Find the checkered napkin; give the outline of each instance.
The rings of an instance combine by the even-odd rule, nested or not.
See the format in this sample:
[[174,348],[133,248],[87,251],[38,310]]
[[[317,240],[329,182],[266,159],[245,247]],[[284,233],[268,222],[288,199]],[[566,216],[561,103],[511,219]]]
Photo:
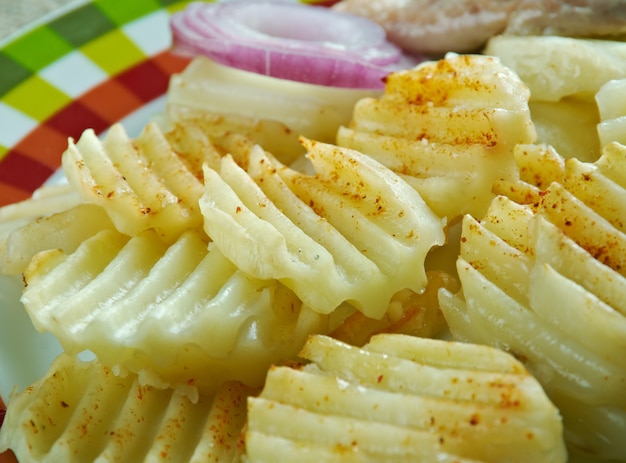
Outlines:
[[168,23],[169,14],[185,6],[188,1],[160,0],[100,0],[87,3],[44,24],[36,26],[8,43],[0,51],[0,206],[26,198],[60,166],[61,155],[67,145],[67,137],[78,138],[84,129],[92,128],[99,132],[166,92],[170,74],[181,70],[188,61],[169,54],[171,39]]

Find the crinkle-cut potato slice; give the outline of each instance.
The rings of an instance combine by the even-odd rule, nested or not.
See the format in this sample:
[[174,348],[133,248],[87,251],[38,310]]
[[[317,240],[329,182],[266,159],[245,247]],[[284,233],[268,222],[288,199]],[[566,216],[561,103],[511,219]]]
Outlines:
[[597,104],[592,100],[566,97],[558,101],[536,101],[531,98],[529,105],[532,120],[537,132],[537,141],[554,146],[557,151],[567,158],[576,158],[586,162],[594,162],[600,155],[603,144],[599,135],[597,125],[600,121]]
[[626,280],[624,274],[624,244],[623,219],[626,215],[626,190],[608,175],[621,179],[618,165],[624,151],[624,146],[614,143],[604,148],[602,157],[595,163],[583,163],[575,159],[566,160],[562,183],[554,182],[543,191],[537,203],[530,206],[519,205],[508,199],[499,197],[494,200],[487,216],[479,221],[467,215],[464,219],[460,257],[457,264],[462,289],[456,296],[443,288],[440,292],[440,304],[453,336],[458,339],[497,346],[518,356],[538,379],[563,414],[567,440],[573,450],[600,458],[615,458],[621,461],[626,453],[622,438],[626,431],[626,397],[623,392],[626,381]]
[[120,232],[134,236],[144,230],[153,229],[166,241],[172,242],[185,230],[193,228],[201,229],[202,219],[197,203],[202,191],[202,182],[171,147],[162,132],[154,123],[149,123],[139,136],[131,140],[121,125],[114,125],[101,141],[92,130],[85,130],[77,143],[71,140],[62,158],[63,171],[71,184],[85,202],[102,205]]
[[410,70],[394,72],[387,77],[385,93],[380,98],[365,98],[356,103],[350,123],[339,129],[336,144],[366,153],[405,178],[422,196],[429,206],[439,215],[452,219],[466,213],[481,216],[493,197],[492,188],[494,181],[515,181],[519,178],[512,152],[516,144],[535,143],[536,134],[528,106],[529,92],[525,84],[496,58],[476,55],[462,55],[448,54],[443,60],[425,62]]
[[378,133],[394,137],[423,139],[436,143],[450,143],[456,145],[482,145],[491,146],[533,141],[530,135],[534,133],[528,110],[491,107],[476,108],[472,106],[436,106],[436,102],[416,102],[406,101],[401,104],[393,99],[361,99],[355,106],[353,119],[358,121],[357,129],[370,133]]
[[604,147],[602,156],[594,163],[597,167],[600,173],[609,178],[617,184],[626,189],[626,146],[616,142],[612,142]]
[[[27,226],[34,221],[44,222],[47,217],[56,213],[70,209],[80,202],[79,196],[67,183],[55,185],[45,185],[34,191],[32,196],[26,200],[0,207],[0,274],[7,274],[20,273],[23,269],[24,261],[32,256],[18,254],[23,251],[27,254],[33,250],[22,249],[20,245],[11,244],[10,241],[16,239],[22,241],[19,237],[15,238],[15,234],[20,234],[20,230]],[[28,237],[32,237],[32,233],[28,233]],[[17,248],[18,253],[14,252]]]
[[261,385],[268,365],[295,356],[308,334],[326,330],[326,318],[303,306],[294,293],[275,280],[259,280],[239,271],[214,245],[209,248],[202,234],[196,231],[185,232],[171,245],[164,244],[153,230],[149,230],[131,238],[107,229],[86,240],[71,255],[55,250],[37,254],[24,274],[26,285],[21,299],[37,330],[50,332],[58,338],[65,351],[74,355],[89,349],[105,364],[137,373],[143,383],[158,387],[172,386],[191,397],[220,380],[235,379],[254,385]]
[[565,165],[565,160],[553,146],[546,144],[517,144],[514,149],[513,152],[516,163],[519,169],[520,180],[527,182],[540,189],[544,189],[550,184],[554,182],[562,182],[564,177]]
[[[222,116],[203,115],[202,117],[192,118],[178,122],[171,127],[163,134],[176,152],[182,153],[181,160],[188,165],[190,169],[197,178],[204,182],[204,166],[219,170],[221,158],[227,155],[232,156],[236,163],[245,168],[249,165],[249,152],[254,146],[258,145],[271,152],[265,144],[259,143],[255,137],[230,127],[221,120]],[[286,147],[268,133],[267,138],[272,138],[277,144],[281,144],[285,151],[282,157],[290,160],[300,157],[304,151],[296,136],[295,148],[290,144]]]
[[367,317],[361,312],[352,313],[336,327],[332,331],[329,335],[334,338],[355,346],[362,346],[368,342],[373,335],[381,333],[398,333],[431,338],[442,334],[446,330],[446,325],[438,301],[438,293],[441,288],[445,288],[449,291],[456,292],[459,288],[458,280],[451,275],[441,270],[428,270],[427,275],[428,283],[423,293],[419,294],[407,289],[400,291],[393,295],[384,316],[380,319],[374,319]]
[[39,252],[54,249],[60,249],[67,253],[73,252],[84,240],[102,230],[113,230],[115,227],[103,208],[97,205],[87,204],[79,204],[68,209],[46,216],[31,220],[7,233],[0,242],[0,274],[19,274],[24,271],[32,258]]
[[270,370],[261,395],[248,398],[248,424],[245,435],[246,458],[251,463],[268,460],[268,450],[263,441],[269,437],[274,445],[275,461],[298,461],[312,451],[329,456],[331,461],[340,461],[344,454],[349,461],[409,461],[564,462],[566,458],[561,417],[536,380],[510,355],[489,347],[394,334],[375,335],[362,349],[319,334],[308,339],[300,355],[311,363],[301,368],[275,367]]
[[[511,246],[504,240],[477,221],[468,215],[464,218],[462,234],[463,239],[460,256],[505,291],[513,298],[522,303],[528,300],[528,273],[532,263],[531,259],[523,252]],[[471,244],[466,245],[466,240]]]
[[190,121],[186,121],[183,123],[177,123],[164,132],[164,135],[170,145],[175,152],[184,153],[180,158],[187,166],[190,171],[199,179],[203,179],[203,166],[205,163],[214,168],[219,165],[221,158],[223,154],[210,137],[206,128],[212,126],[207,122],[206,126]]
[[394,293],[407,288],[421,293],[426,286],[425,258],[430,248],[444,243],[444,222],[431,211],[416,191],[391,171],[362,153],[318,142],[303,139],[316,175],[307,175],[284,166],[257,146],[250,151],[248,171],[240,168],[229,155],[223,158],[219,172],[208,168],[205,172],[205,191],[200,201],[205,231],[218,249],[240,269],[257,278],[278,280],[294,291],[303,302],[313,310],[325,314],[330,313],[343,303],[348,301],[370,318],[382,318]]
[[587,251],[566,235],[557,227],[542,216],[538,216],[530,225],[529,230],[533,246],[536,262],[548,265],[560,274],[581,286],[626,317],[626,278],[596,259],[590,259]]
[[386,79],[386,88],[384,98],[389,98],[390,101],[407,102],[414,104],[426,104],[431,103],[435,106],[452,108],[463,107],[481,109],[488,107],[516,110],[524,108],[528,100],[528,91],[520,82],[516,74],[491,57],[480,55],[448,53],[444,59],[423,63],[411,70],[391,73]]
[[624,96],[626,88],[626,75],[625,78],[612,80],[607,82],[600,88],[595,97],[600,116],[600,120],[597,126],[597,130],[600,141],[603,147],[613,142],[617,142],[626,146],[626,100]]
[[[542,198],[540,209],[549,219],[553,223],[591,254],[595,258],[614,269],[619,273],[626,276],[626,234],[613,226],[611,222],[596,212],[562,185],[555,183],[548,188]],[[611,198],[603,198],[609,203]],[[626,211],[622,211],[623,215]]]
[[197,57],[180,73],[171,78],[167,96],[167,117],[173,121],[180,120],[180,111],[193,110],[209,114],[222,114],[237,125],[249,119],[259,121],[263,124],[278,122],[283,124],[296,134],[326,142],[334,141],[337,128],[349,121],[354,103],[360,98],[380,95],[380,90],[336,88],[279,79],[222,65],[204,57]]
[[626,43],[619,41],[574,38],[551,36],[524,37],[509,35],[500,35],[490,39],[484,50],[485,54],[498,57],[502,63],[512,69],[529,87],[532,100],[543,101],[557,101],[569,96],[584,98],[592,101],[595,95],[606,82],[626,77]]
[[242,449],[240,434],[246,419],[246,398],[258,391],[234,381],[222,383],[212,394],[200,395],[196,402],[171,390],[158,389],[143,385],[135,375],[118,376],[114,371],[95,360],[86,362],[62,353],[53,363],[46,375],[23,391],[16,391],[11,395],[5,420],[0,432],[0,449],[12,448],[19,461],[37,463],[140,462],[177,462],[202,463],[211,461],[238,462]]
[[241,115],[218,113],[182,106],[169,105],[168,108],[169,124],[174,126],[168,132],[179,127],[194,127],[206,134],[215,142],[219,143],[221,138],[230,134],[236,134],[250,139],[253,143],[258,144],[274,155],[282,162],[288,165],[295,161],[298,157],[304,154],[304,150],[298,139],[300,134],[281,123],[277,121],[262,119]]
[[502,239],[508,244],[523,252],[528,252],[530,248],[530,242],[528,228],[530,222],[534,215],[534,209],[530,206],[516,203],[506,197],[498,196],[492,202],[484,217],[480,220],[481,224],[487,229],[494,233]]
[[496,196],[501,195],[506,196],[521,204],[530,204],[538,202],[541,196],[541,192],[554,182],[562,183],[565,175],[565,160],[553,146],[545,143],[534,143],[532,144],[519,144],[515,146],[513,151],[515,162],[519,172],[519,178],[512,180],[497,180],[494,184],[492,190]]
[[[470,264],[461,259],[459,263],[459,274],[463,287],[463,293],[455,297],[444,290],[440,298],[440,303],[451,331],[456,339],[495,346],[519,357],[542,385],[563,416],[566,440],[572,451],[603,458],[622,458],[624,454],[623,436],[626,431],[626,418],[623,389],[626,373],[623,368],[604,358],[598,353],[580,344],[578,339],[588,337],[586,325],[578,326],[576,332],[564,332],[527,306],[518,302],[489,280]],[[549,302],[550,310],[584,311],[590,308],[583,303],[564,307],[558,298],[554,297]],[[600,344],[607,342],[602,338],[594,341]]]
[[[566,440],[572,455],[621,461],[623,457],[624,414],[622,405],[615,403],[616,394],[623,394],[623,377],[621,386],[613,383],[612,402],[604,396],[607,388],[601,375],[616,373],[614,369],[593,362],[600,357],[591,356],[586,352],[559,345],[563,338],[542,326],[532,312],[516,305],[514,301],[500,298],[501,293],[494,293],[488,285],[481,299],[476,299],[470,308],[469,303],[447,292],[444,298],[451,298],[442,303],[448,320],[458,339],[462,337],[470,342],[492,345],[519,355],[541,383],[551,399],[559,409],[563,417]],[[497,302],[495,309],[509,303],[506,315],[494,312],[489,298],[495,298]],[[548,357],[541,356],[542,351],[548,352]],[[478,312],[480,307],[485,307],[482,314]],[[598,393],[594,394],[592,388],[597,388]],[[589,389],[585,392],[581,386],[585,386]],[[481,284],[489,284],[485,279]]]
[[45,216],[71,208],[79,203],[79,198],[75,191],[66,183],[45,185],[34,191],[30,198],[19,202],[0,207],[0,241],[10,231],[29,222],[34,219]]
[[458,215],[460,210],[477,209],[474,202],[484,194],[493,197],[487,186],[495,179],[503,178],[512,181],[517,178],[512,159],[507,160],[498,154],[498,149],[478,144],[466,145],[459,145],[448,143],[439,143],[424,139],[418,141],[408,138],[401,138],[375,132],[371,133],[341,126],[338,133],[338,144],[366,153],[397,173],[417,190],[427,203],[437,214],[451,219]]
[[[569,159],[566,164],[565,178],[562,183],[566,189],[590,208],[609,222],[613,227],[622,232],[626,232],[626,218],[623,213],[626,209],[626,189],[605,176],[595,165],[581,162],[576,159]],[[608,202],[606,198],[612,198]]]
[[[301,463],[378,463],[382,461],[390,463],[413,462],[466,463],[479,463],[479,462],[441,451],[434,451],[427,445],[423,445],[423,441],[432,446],[433,437],[427,433],[414,438],[391,427],[377,426],[367,423],[365,431],[357,427],[352,419],[344,422],[340,419],[331,417],[310,416],[302,410],[296,410],[270,403],[265,406],[276,416],[281,412],[284,419],[306,419],[312,432],[323,432],[330,428],[345,430],[344,426],[351,426],[356,429],[351,433],[366,441],[382,439],[380,434],[384,434],[386,444],[405,447],[413,446],[405,451],[389,452],[383,456],[379,453],[353,449],[351,442],[346,442],[326,444],[318,442],[305,442],[261,432],[247,432],[246,441],[250,447],[254,449],[254,456],[246,457],[248,462],[261,463],[274,463],[278,461],[297,461]],[[257,403],[257,407],[263,407],[263,403]]]

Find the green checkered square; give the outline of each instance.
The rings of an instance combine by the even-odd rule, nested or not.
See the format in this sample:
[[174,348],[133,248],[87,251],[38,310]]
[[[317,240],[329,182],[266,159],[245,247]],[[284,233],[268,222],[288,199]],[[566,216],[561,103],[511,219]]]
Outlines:
[[28,69],[35,72],[43,68],[71,51],[73,47],[57,33],[53,30],[45,26],[42,26],[33,30],[9,44],[4,49],[5,53],[19,63]]
[[92,3],[89,3],[51,22],[48,26],[75,47],[80,47],[102,35],[115,29],[116,25],[111,20],[104,12]]
[[23,65],[17,62],[2,50],[0,53],[0,95],[4,95],[33,74],[32,71],[27,68]]
[[158,10],[162,8],[158,0],[135,0],[131,1],[125,0],[96,0],[94,3],[116,24],[120,26]]
[[[180,11],[187,7],[190,2],[194,1],[198,1],[196,0],[171,1],[165,0],[159,0],[165,7],[170,14]],[[208,2],[212,2],[214,0],[208,0]]]
[[178,7],[183,8],[187,4],[195,0],[182,0],[184,1],[176,0],[159,0],[160,4],[166,7],[176,5],[177,9]]

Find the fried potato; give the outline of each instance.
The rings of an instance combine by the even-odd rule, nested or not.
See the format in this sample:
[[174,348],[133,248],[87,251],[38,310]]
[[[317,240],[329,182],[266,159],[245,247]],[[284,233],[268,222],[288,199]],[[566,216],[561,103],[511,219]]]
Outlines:
[[523,252],[528,252],[530,245],[528,234],[528,227],[533,215],[533,208],[527,205],[521,205],[509,200],[505,197],[496,197],[492,202],[486,214],[481,220],[482,226],[496,234],[510,245]]
[[[248,139],[254,144],[258,144],[274,155],[283,163],[290,165],[306,152],[298,141],[299,134],[285,125],[277,121],[260,119],[247,116],[208,112],[200,109],[195,109],[170,105],[168,108],[169,122],[166,134],[180,130],[188,131],[193,130],[200,131],[202,135],[210,137],[213,144],[217,144],[219,149],[223,139],[235,135]],[[184,153],[188,156],[186,149],[181,149]]]
[[307,458],[308,453],[329,456],[331,461],[339,461],[344,454],[351,461],[488,461],[492,462],[539,461],[558,462],[566,459],[560,416],[535,379],[511,356],[491,348],[401,335],[376,335],[364,348],[357,348],[325,336],[312,336],[304,347],[300,356],[311,362],[302,368],[276,367],[270,370],[261,395],[249,398],[249,420],[245,435],[246,457],[250,462],[267,461],[267,451],[263,441],[266,436],[275,443],[274,460]]
[[550,184],[554,182],[562,182],[564,177],[565,165],[564,159],[556,149],[552,145],[546,144],[519,144],[514,149],[514,157],[520,173],[520,179],[540,189],[544,189]]
[[190,171],[199,179],[203,179],[203,166],[206,164],[214,168],[218,166],[224,153],[214,144],[213,140],[209,137],[208,128],[211,124],[207,118],[201,122],[196,120],[187,120],[183,123],[176,123],[169,130],[164,132],[164,135],[170,145],[175,152],[184,153],[180,158],[187,166]]
[[569,96],[574,96],[592,101],[600,88],[608,81],[626,77],[626,43],[618,41],[574,38],[551,36],[523,37],[511,35],[500,35],[490,39],[484,50],[485,54],[499,57],[503,64],[516,72],[529,87],[532,100],[543,101],[558,101]]
[[597,213],[567,189],[559,184],[554,183],[546,192],[540,205],[541,211],[549,217],[550,221],[556,225],[565,233],[585,249],[595,258],[622,274],[626,276],[626,235],[614,227],[608,220]]
[[566,158],[576,158],[585,162],[593,162],[602,155],[602,150],[610,141],[623,141],[623,99],[620,95],[620,80],[626,78],[626,44],[621,41],[585,39],[549,36],[541,37],[519,37],[504,35],[491,38],[484,51],[486,54],[496,56],[507,66],[517,73],[530,89],[531,95],[529,104],[538,135],[538,142],[551,144]]
[[339,326],[335,327],[329,335],[333,338],[355,346],[362,346],[368,342],[373,335],[381,333],[394,333],[431,338],[442,334],[446,327],[445,321],[439,307],[438,298],[438,292],[442,287],[454,292],[459,289],[458,281],[446,272],[432,270],[427,272],[428,283],[423,293],[416,293],[408,289],[402,290],[393,295],[385,314],[381,319],[374,319],[367,317],[361,312],[356,312],[348,316]]
[[65,183],[51,185],[45,185],[34,191],[31,198],[15,203],[0,207],[0,236],[3,236],[11,230],[28,222],[34,218],[42,217],[57,212],[71,208],[79,202],[79,198],[69,185]]
[[[461,256],[457,263],[462,290],[455,295],[443,288],[440,292],[440,305],[453,336],[457,339],[496,346],[517,356],[539,380],[564,417],[565,434],[572,451],[603,458],[622,458],[626,449],[620,436],[626,432],[626,417],[623,385],[626,380],[626,302],[626,282],[623,259],[624,248],[623,218],[626,211],[624,187],[605,175],[609,172],[618,179],[622,178],[619,167],[613,170],[625,149],[615,142],[606,147],[601,158],[595,163],[584,163],[575,159],[565,160],[562,182],[554,181],[542,190],[535,204],[523,205],[503,197],[495,198],[486,216],[479,221],[469,215],[464,218],[461,242]],[[532,170],[539,168],[539,163],[525,175],[530,180]]]
[[470,216],[466,216],[463,222],[462,243],[460,256],[501,288],[505,290],[510,296],[519,301],[527,301],[528,281],[528,274],[531,262],[525,253],[511,246],[496,234],[492,232]]
[[512,152],[515,144],[535,142],[536,134],[528,105],[529,91],[517,76],[495,58],[475,55],[449,55],[443,60],[422,63],[414,69],[392,73],[388,76],[384,95],[378,98],[365,98],[356,103],[350,124],[338,131],[337,144],[366,153],[399,174],[417,190],[436,213],[451,220],[466,213],[482,215],[493,197],[492,188],[494,181],[516,181],[518,176]]
[[17,227],[6,234],[0,243],[0,273],[7,274],[20,274],[25,270],[30,261],[38,252],[53,249],[60,249],[67,253],[72,252],[87,238],[102,230],[115,229],[113,224],[104,210],[101,206],[86,204],[80,204],[66,210],[27,221],[24,225]]
[[358,152],[304,139],[316,175],[306,175],[282,165],[258,147],[250,151],[250,164],[247,171],[238,166],[229,155],[224,157],[219,172],[208,168],[205,172],[205,191],[200,201],[205,231],[222,253],[240,269],[257,278],[279,280],[294,291],[303,302],[313,310],[326,314],[333,311],[344,302],[349,302],[370,318],[379,318],[384,315],[390,299],[397,291],[408,288],[419,293],[426,287],[425,258],[431,248],[444,242],[443,221],[429,209],[417,192],[395,174],[376,161]]
[[379,95],[381,91],[362,89],[336,88],[283,80],[237,69],[219,64],[205,57],[197,57],[180,73],[171,78],[167,94],[167,117],[174,122],[179,121],[181,112],[190,110],[211,115],[221,115],[234,122],[247,120],[260,121],[263,125],[270,121],[279,122],[287,127],[297,136],[301,135],[324,142],[334,141],[336,131],[339,126],[348,122],[355,102],[361,98]]
[[36,329],[49,331],[57,337],[66,352],[74,355],[89,349],[106,365],[138,374],[142,383],[162,388],[171,386],[192,398],[219,380],[237,379],[252,385],[260,385],[270,364],[295,356],[308,334],[326,330],[325,319],[304,306],[292,292],[276,281],[256,279],[240,271],[213,246],[209,249],[200,232],[188,231],[170,246],[163,243],[154,231],[149,230],[131,238],[112,231],[103,231],[84,241],[74,253],[66,254],[58,250],[37,254],[24,274],[26,285],[22,299]]
[[596,259],[590,259],[587,251],[566,235],[562,231],[543,216],[539,216],[530,223],[530,234],[537,263],[546,264],[565,277],[585,288],[615,310],[626,316],[626,278],[616,272]]
[[606,82],[596,93],[595,98],[601,119],[598,123],[597,129],[602,147],[612,142],[617,142],[623,145],[626,144],[626,101],[624,98],[624,91],[626,87],[626,78],[622,79],[617,79]]
[[533,144],[519,144],[515,146],[514,151],[515,162],[519,172],[519,178],[512,180],[498,180],[494,182],[492,192],[497,196],[505,196],[520,204],[532,204],[540,201],[541,193],[552,182],[562,182],[565,174],[565,159],[550,145],[543,143],[535,143]]
[[241,431],[246,421],[246,398],[257,391],[237,382],[229,382],[219,385],[213,394],[201,395],[195,403],[171,390],[163,390],[143,385],[135,375],[118,376],[112,369],[96,361],[84,362],[62,353],[54,362],[45,376],[24,390],[11,394],[9,409],[0,432],[0,450],[11,448],[20,461],[81,463],[93,461],[146,461],[199,463],[209,461],[239,461]]
[[535,101],[531,99],[529,105],[531,116],[537,132],[537,141],[554,147],[558,153],[567,158],[575,158],[587,162],[594,162],[601,154],[601,148],[605,143],[598,131],[598,125],[601,121],[596,103],[592,100],[582,100],[571,97],[566,97],[558,102],[546,101]]
[[[469,326],[450,326],[455,336],[468,341],[493,345],[510,352],[520,358],[542,384],[548,394],[554,390],[585,403],[611,406],[618,413],[624,400],[621,394],[624,372],[620,367],[579,343],[576,334],[557,329],[527,306],[516,301],[469,263],[460,258],[459,271],[463,286],[464,310],[468,315]],[[485,337],[478,338],[473,335],[474,328]],[[606,436],[615,437],[618,431],[612,429]],[[605,417],[604,429],[609,429],[609,419]],[[448,306],[442,301],[442,308],[447,315]],[[588,445],[587,451],[595,447]],[[558,310],[559,304],[551,309]],[[575,436],[581,440],[584,436]],[[615,447],[609,451],[616,452]],[[568,423],[566,419],[565,424],[566,430]],[[601,443],[595,442],[596,447]]]
[[[569,159],[566,164],[566,169],[563,184],[568,191],[609,222],[613,227],[622,232],[626,232],[626,225],[623,213],[626,209],[626,189],[605,176],[596,166],[587,163],[583,163],[575,159]],[[612,198],[608,202],[606,198]]]
[[118,230],[129,235],[135,235],[144,230],[153,229],[166,241],[172,242],[186,229],[201,229],[202,218],[196,202],[202,193],[202,183],[172,149],[161,131],[153,124],[148,124],[136,139],[131,140],[120,125],[114,125],[101,142],[92,130],[86,130],[75,144],[72,140],[62,158],[63,170],[69,182],[85,202],[102,206],[108,213]]
[[[0,207],[0,274],[16,274],[21,272],[28,261],[36,251],[42,249],[37,239],[50,237],[50,233],[45,233],[35,238],[30,223],[35,222],[45,223],[48,217],[54,214],[71,208],[77,205],[80,201],[78,194],[66,183],[51,185],[45,185],[34,191],[32,197],[26,200]],[[24,229],[26,237],[20,236]]]
[[599,172],[623,188],[626,188],[626,146],[616,142],[612,142],[604,147],[602,156],[595,164],[597,167]]

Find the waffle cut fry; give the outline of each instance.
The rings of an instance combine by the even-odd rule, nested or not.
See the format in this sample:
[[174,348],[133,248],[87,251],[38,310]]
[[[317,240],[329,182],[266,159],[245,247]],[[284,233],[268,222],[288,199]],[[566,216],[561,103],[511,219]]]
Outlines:
[[6,275],[23,273],[31,259],[39,252],[51,249],[60,249],[66,252],[72,252],[86,239],[98,232],[107,229],[114,230],[115,227],[104,209],[97,205],[81,203],[55,213],[53,208],[51,213],[30,217],[23,221],[8,221],[3,224],[8,228],[6,232],[0,239],[0,274]]
[[305,307],[293,292],[275,280],[260,280],[242,272],[213,245],[209,249],[203,233],[190,230],[169,246],[162,242],[155,231],[147,230],[132,238],[110,230],[105,230],[82,242],[75,252],[66,254],[59,250],[43,251],[33,259],[24,276],[26,284],[22,299],[36,329],[53,333],[68,354],[75,355],[85,350],[93,352],[101,362],[119,372],[130,371],[138,375],[142,383],[161,388],[172,387],[194,399],[199,391],[205,391],[221,381],[235,379],[254,386],[262,384],[268,365],[296,355],[307,335],[326,330],[326,318]]
[[323,314],[331,313],[344,302],[350,303],[371,318],[383,317],[393,294],[407,288],[419,293],[426,287],[425,257],[431,248],[444,243],[444,221],[433,213],[416,191],[390,170],[362,153],[302,138],[315,171],[314,175],[305,174],[283,165],[257,146],[249,151],[249,164],[246,171],[230,156],[223,157],[219,170],[205,169],[205,190],[200,202],[206,232],[217,248],[240,269],[257,278],[278,280],[291,289],[311,309]]
[[530,93],[518,76],[493,57],[449,54],[442,60],[425,62],[410,70],[392,73],[388,76],[384,95],[379,98],[363,98],[355,106],[351,122],[338,130],[337,145],[358,150],[371,156],[401,176],[414,187],[437,214],[450,220],[467,213],[477,216],[483,215],[493,195],[491,190],[494,180],[516,180],[517,174],[513,154],[513,147],[520,143],[535,143],[536,135],[528,105]]
[[[297,136],[301,135],[324,142],[332,142],[338,126],[349,121],[353,105],[360,98],[379,95],[379,90],[342,88],[311,84],[275,78],[222,65],[201,55],[193,59],[183,72],[173,75],[168,89],[166,110],[168,121],[177,122],[199,113],[212,117],[218,117],[242,134],[251,119],[254,124],[281,124],[293,134],[292,141],[297,144]],[[266,146],[278,157],[282,149],[279,145],[268,138]],[[279,136],[281,144],[285,143],[284,136]]]
[[248,424],[245,434],[245,457],[251,463],[276,461],[331,462],[407,462],[566,462],[560,415],[535,379],[510,355],[489,347],[392,334],[374,336],[363,348],[357,348],[325,336],[311,336],[300,355],[310,362],[301,368],[277,367],[269,371],[266,383],[260,395],[248,399]]
[[171,390],[162,390],[143,385],[134,374],[121,377],[95,360],[86,362],[62,353],[54,362],[45,376],[21,392],[14,392],[10,399],[11,405],[0,432],[0,449],[12,448],[19,461],[38,463],[84,463],[102,461],[136,462],[145,461],[201,463],[209,461],[232,462],[238,461],[241,452],[240,435],[246,419],[246,398],[257,391],[236,382],[228,382],[221,385],[211,394],[200,396],[195,403]]
[[598,122],[597,129],[601,145],[605,146],[612,142],[617,142],[622,144],[626,144],[626,132],[625,128],[626,122],[626,101],[624,97],[624,90],[626,87],[626,78],[621,78],[608,81],[600,87],[595,97],[598,108],[600,121]]
[[566,436],[572,451],[600,458],[621,460],[626,454],[623,437],[626,432],[626,403],[624,393],[626,378],[626,237],[623,219],[626,213],[626,179],[623,166],[626,159],[626,147],[613,142],[604,149],[602,157],[596,163],[584,163],[574,159],[565,160],[563,180],[546,185],[535,203],[521,204],[504,196],[495,198],[486,216],[479,221],[468,216],[464,217],[460,256],[457,265],[462,291],[455,295],[445,290],[440,292],[440,304],[455,338],[499,347],[517,356],[538,379],[563,416]]
[[552,36],[520,37],[509,35],[502,35],[491,38],[483,52],[497,57],[507,66],[517,73],[528,86],[531,92],[530,107],[533,121],[536,125],[539,142],[551,144],[565,157],[574,157],[585,162],[595,162],[602,154],[602,149],[608,144],[610,137],[614,141],[620,137],[620,122],[610,115],[623,101],[618,82],[626,77],[626,45],[621,39],[609,40],[588,39]]
[[103,206],[118,230],[129,235],[135,235],[144,230],[153,229],[166,241],[173,242],[184,230],[202,228],[202,218],[196,202],[202,193],[202,180],[172,148],[163,134],[154,123],[150,123],[136,139],[131,140],[121,125],[113,125],[101,142],[92,130],[86,130],[75,144],[72,140],[62,158],[63,170],[69,181],[84,202]]

